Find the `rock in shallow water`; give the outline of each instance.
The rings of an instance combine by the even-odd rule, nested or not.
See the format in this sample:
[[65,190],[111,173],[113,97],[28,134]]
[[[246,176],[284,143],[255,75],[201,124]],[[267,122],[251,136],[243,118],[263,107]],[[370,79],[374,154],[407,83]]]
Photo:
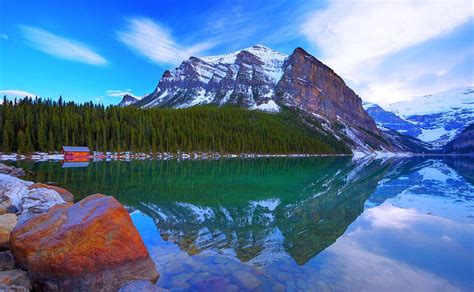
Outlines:
[[145,246],[128,213],[124,207],[112,197],[97,194],[86,198],[75,204],[68,204],[56,205],[46,213],[38,215],[19,225],[12,232],[10,242],[11,251],[20,266],[28,269],[33,285],[40,290],[67,291],[104,291],[117,290],[125,283],[132,280],[143,279],[155,282],[159,276]]

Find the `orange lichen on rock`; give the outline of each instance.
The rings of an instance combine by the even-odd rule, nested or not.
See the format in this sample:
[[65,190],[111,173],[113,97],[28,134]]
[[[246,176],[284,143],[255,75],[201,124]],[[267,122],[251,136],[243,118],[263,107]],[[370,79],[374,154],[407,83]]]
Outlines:
[[38,288],[46,288],[54,290],[66,290],[70,288],[81,287],[85,289],[97,289],[114,290],[130,280],[143,279],[156,281],[159,276],[146,248],[127,211],[121,204],[112,197],[98,194],[88,197],[75,204],[56,205],[46,213],[37,216],[19,225],[12,231],[10,242],[11,251],[20,265],[28,269],[33,283]]

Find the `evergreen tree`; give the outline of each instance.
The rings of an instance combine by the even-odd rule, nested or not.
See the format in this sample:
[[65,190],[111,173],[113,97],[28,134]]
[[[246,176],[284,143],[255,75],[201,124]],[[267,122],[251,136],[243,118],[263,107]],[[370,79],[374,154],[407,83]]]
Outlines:
[[12,152],[13,148],[14,130],[12,123],[9,119],[7,122],[6,120],[4,127],[3,126],[2,144],[2,148],[3,152],[8,153]]
[[52,152],[56,150],[54,144],[54,140],[53,131],[50,129],[48,133],[48,151],[51,152]]
[[110,151],[175,152],[179,150],[184,152],[199,151],[229,153],[241,153],[245,152],[258,153],[348,153],[349,149],[344,144],[328,135],[320,134],[321,126],[316,123],[309,128],[299,120],[298,115],[294,110],[284,110],[277,115],[231,107],[200,106],[186,109],[141,109],[133,107],[120,108],[112,106],[106,107],[90,103],[80,104],[61,100],[57,103],[50,100],[25,98],[15,103],[10,102],[4,98],[0,108],[1,147],[4,152],[58,151],[64,144],[87,146],[96,151]]
[[24,154],[26,153],[25,142],[25,135],[22,129],[18,132],[17,139],[17,152],[20,154]]

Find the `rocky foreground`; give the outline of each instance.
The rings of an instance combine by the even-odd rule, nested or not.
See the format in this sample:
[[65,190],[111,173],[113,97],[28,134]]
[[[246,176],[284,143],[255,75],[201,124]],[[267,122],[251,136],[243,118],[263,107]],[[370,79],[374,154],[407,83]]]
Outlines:
[[154,264],[126,209],[112,197],[99,194],[93,195],[73,204],[73,195],[65,189],[44,184],[25,181],[13,176],[23,174],[20,170],[0,164],[0,291],[28,291],[34,289],[40,291],[136,291],[144,287],[154,290],[158,289],[154,284],[159,276]]

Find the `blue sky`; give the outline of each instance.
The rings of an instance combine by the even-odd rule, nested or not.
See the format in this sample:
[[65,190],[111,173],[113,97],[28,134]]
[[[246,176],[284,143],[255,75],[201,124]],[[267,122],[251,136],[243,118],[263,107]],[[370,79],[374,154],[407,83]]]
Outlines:
[[373,0],[351,1],[258,1],[129,1],[119,0],[85,1],[73,0],[69,1],[49,0],[38,1],[0,0],[0,93],[10,96],[32,94],[44,97],[57,98],[61,95],[67,100],[102,102],[106,104],[118,103],[125,92],[142,95],[152,92],[164,70],[175,67],[190,56],[201,56],[226,53],[261,43],[289,55],[295,47],[302,47],[334,69],[362,98],[383,104],[457,87],[474,85],[474,35],[473,6],[471,0],[407,0],[389,1]]

